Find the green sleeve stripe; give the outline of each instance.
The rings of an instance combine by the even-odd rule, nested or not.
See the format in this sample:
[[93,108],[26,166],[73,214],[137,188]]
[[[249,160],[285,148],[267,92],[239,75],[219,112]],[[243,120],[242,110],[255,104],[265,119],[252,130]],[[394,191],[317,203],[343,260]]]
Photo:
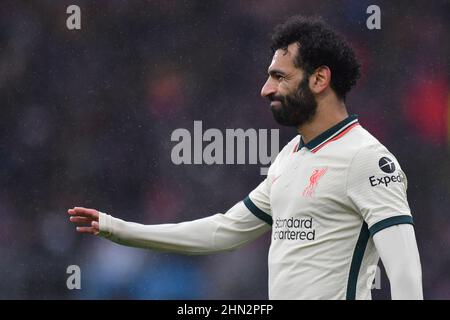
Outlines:
[[396,216],[385,219],[373,225],[369,230],[371,236],[384,229],[394,225],[405,224],[410,224],[414,225],[413,221],[412,216],[406,215],[402,215],[400,216]]
[[367,223],[363,222],[355,248],[353,254],[350,267],[347,285],[346,300],[356,300],[356,295],[358,280],[358,276],[360,271],[364,256],[368,241],[370,237],[368,228]]
[[274,224],[273,223],[272,217],[257,207],[251,200],[248,196],[243,200],[243,201],[246,207],[257,217],[270,225]]

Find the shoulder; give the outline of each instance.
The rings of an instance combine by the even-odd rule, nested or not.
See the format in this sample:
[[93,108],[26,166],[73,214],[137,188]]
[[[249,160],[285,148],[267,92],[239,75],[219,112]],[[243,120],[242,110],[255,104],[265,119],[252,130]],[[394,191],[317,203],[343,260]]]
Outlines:
[[280,153],[280,154],[283,153],[283,155],[287,155],[294,152],[297,148],[300,141],[300,135],[297,135],[294,137],[285,145]]
[[284,158],[295,151],[300,141],[300,135],[297,135],[289,141],[282,149],[277,156],[277,160],[278,159],[282,160],[280,159]]
[[378,140],[365,129],[359,126],[358,130],[354,130],[353,134],[348,137],[352,141],[348,141],[351,145],[349,152],[350,161],[349,166],[349,171],[363,173],[367,172],[373,174],[377,173],[382,174],[391,174],[398,170],[401,171],[400,163],[391,151],[389,150]]
[[356,157],[356,159],[361,158],[382,155],[388,155],[394,157],[392,153],[376,138],[369,132],[363,127],[360,125],[352,130],[342,138],[342,143],[340,146],[350,160],[354,161]]
[[297,135],[291,139],[282,149],[278,154],[275,159],[272,163],[269,169],[269,173],[273,172],[275,169],[277,167],[291,154],[295,151],[300,141],[300,135]]

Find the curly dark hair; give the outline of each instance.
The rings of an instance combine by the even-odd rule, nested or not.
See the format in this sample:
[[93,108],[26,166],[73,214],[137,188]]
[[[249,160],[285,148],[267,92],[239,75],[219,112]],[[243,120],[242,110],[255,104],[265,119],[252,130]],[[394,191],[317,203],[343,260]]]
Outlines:
[[343,38],[330,29],[320,17],[306,17],[298,15],[290,18],[285,22],[276,26],[272,38],[271,50],[274,52],[279,49],[286,49],[291,43],[299,43],[299,52],[294,63],[299,68],[303,68],[308,76],[312,74],[317,68],[324,65],[328,66],[331,71],[331,87],[340,99],[345,100],[346,95],[355,84],[360,76],[360,65],[353,50]]

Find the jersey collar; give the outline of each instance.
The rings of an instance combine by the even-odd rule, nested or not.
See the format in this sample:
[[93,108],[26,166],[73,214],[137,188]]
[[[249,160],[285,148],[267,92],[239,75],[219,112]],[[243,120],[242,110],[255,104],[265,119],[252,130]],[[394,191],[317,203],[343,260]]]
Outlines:
[[358,115],[353,114],[337,124],[323,132],[309,142],[305,144],[301,136],[300,141],[298,145],[297,151],[304,147],[308,148],[311,152],[315,152],[327,143],[341,135],[345,131],[349,130],[351,126],[352,127],[358,124]]

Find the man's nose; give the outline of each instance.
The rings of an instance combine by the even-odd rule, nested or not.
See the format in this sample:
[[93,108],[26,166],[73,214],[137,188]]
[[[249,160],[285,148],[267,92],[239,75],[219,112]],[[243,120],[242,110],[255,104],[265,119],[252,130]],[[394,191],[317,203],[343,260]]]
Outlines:
[[276,93],[277,88],[271,80],[270,77],[263,86],[261,90],[261,96],[264,98],[266,98],[271,95]]

